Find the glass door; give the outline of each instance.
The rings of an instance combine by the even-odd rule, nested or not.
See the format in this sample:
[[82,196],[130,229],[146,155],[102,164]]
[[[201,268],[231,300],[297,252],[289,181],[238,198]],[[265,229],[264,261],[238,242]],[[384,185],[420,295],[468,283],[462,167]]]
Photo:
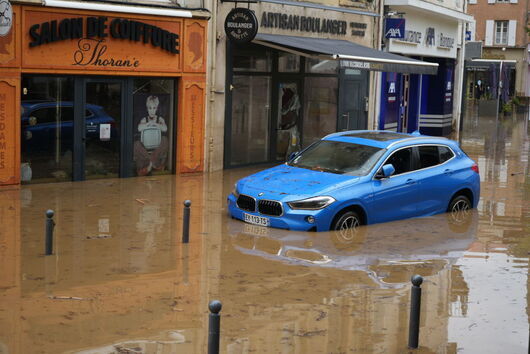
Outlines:
[[276,129],[276,161],[285,161],[292,152],[296,152],[301,150],[300,139],[300,118],[301,112],[300,89],[300,85],[299,81],[285,81],[279,82],[278,89],[278,95]]
[[84,131],[82,137],[84,141],[84,179],[91,179],[115,177],[120,177],[121,128],[123,117],[123,82],[120,80],[93,80],[91,79],[86,81],[85,87],[84,124],[83,122]]

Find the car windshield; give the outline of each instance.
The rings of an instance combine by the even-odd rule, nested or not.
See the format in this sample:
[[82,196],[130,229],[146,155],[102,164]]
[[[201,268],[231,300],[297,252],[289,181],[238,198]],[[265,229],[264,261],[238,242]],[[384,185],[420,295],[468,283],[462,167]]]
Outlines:
[[297,167],[340,174],[345,174],[357,176],[363,176],[369,173],[377,161],[384,153],[385,149],[370,146],[351,143],[322,140],[314,144],[286,164]]

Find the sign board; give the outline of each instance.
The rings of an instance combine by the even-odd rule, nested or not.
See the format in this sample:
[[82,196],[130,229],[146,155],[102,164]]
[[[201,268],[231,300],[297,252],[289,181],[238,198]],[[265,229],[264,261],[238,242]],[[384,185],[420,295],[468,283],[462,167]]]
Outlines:
[[405,19],[403,18],[386,18],[385,21],[385,38],[388,38],[403,39],[405,34]]
[[12,26],[13,18],[13,14],[12,7],[9,1],[7,0],[0,0],[0,36],[6,36],[10,31]]
[[252,41],[258,32],[258,21],[253,11],[245,8],[235,8],[229,12],[225,20],[224,28],[228,38],[230,40],[237,43],[246,43]]

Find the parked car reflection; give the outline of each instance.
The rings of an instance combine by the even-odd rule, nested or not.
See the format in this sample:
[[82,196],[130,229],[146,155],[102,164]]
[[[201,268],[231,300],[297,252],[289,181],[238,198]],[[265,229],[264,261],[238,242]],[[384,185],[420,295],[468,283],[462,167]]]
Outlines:
[[[69,101],[60,102],[54,101],[23,101],[21,109],[21,119],[22,147],[23,153],[32,154],[46,152],[55,152],[58,147],[62,153],[73,149],[74,129],[74,111],[73,102]],[[110,124],[111,128],[111,137],[117,137],[118,131],[114,119],[105,112],[101,106],[90,104],[86,104],[85,117],[85,139],[100,139],[100,124]]]
[[362,270],[368,272],[373,279],[383,287],[394,286],[387,280],[393,278],[392,271],[402,274],[404,268],[413,268],[418,265],[429,263],[432,271],[439,270],[456,262],[470,246],[474,239],[477,231],[478,217],[476,210],[467,210],[463,212],[442,214],[411,220],[405,220],[360,227],[353,230],[333,231],[321,233],[300,232],[269,228],[239,222],[235,220],[229,220],[229,231],[236,248],[244,253],[282,261],[293,264],[336,268],[346,270]]

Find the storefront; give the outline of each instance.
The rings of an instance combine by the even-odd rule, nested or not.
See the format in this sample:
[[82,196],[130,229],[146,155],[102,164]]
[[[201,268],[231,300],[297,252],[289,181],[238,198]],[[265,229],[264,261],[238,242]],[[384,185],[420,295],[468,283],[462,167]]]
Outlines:
[[[364,10],[302,3],[284,2],[280,12],[274,1],[263,1],[250,7],[259,23],[259,31],[252,41],[241,43],[226,39],[226,54],[218,57],[226,60],[224,139],[224,168],[253,164],[283,161],[293,152],[298,151],[325,135],[338,131],[371,128],[375,109],[374,70],[380,71],[391,66],[408,71],[414,68],[422,72],[436,70],[436,65],[428,64],[377,50],[377,22],[380,16],[369,8]],[[231,5],[225,5],[218,18],[226,18]]]
[[161,9],[158,16],[126,12],[82,11],[64,8],[14,5],[13,10],[13,26],[9,34],[0,38],[1,52],[0,98],[3,111],[0,139],[0,185],[60,181],[74,181],[98,178],[142,176],[155,174],[197,172],[203,170],[203,141],[205,104],[206,32],[207,20],[193,15],[192,11]]
[[[472,21],[471,17],[458,10],[458,3],[452,4],[447,1],[441,6],[435,4],[406,1],[386,0],[385,4],[390,5],[387,12],[404,20],[405,26],[403,38],[388,39],[386,43],[388,51],[424,61],[438,64],[438,71],[436,75],[403,74],[392,72],[387,72],[382,74],[379,129],[403,132],[412,132],[416,130],[429,135],[446,135],[450,133],[460,113],[460,101],[462,82],[462,65],[456,65],[460,58],[463,33],[461,24],[465,21]],[[447,9],[452,6],[454,10]]]

